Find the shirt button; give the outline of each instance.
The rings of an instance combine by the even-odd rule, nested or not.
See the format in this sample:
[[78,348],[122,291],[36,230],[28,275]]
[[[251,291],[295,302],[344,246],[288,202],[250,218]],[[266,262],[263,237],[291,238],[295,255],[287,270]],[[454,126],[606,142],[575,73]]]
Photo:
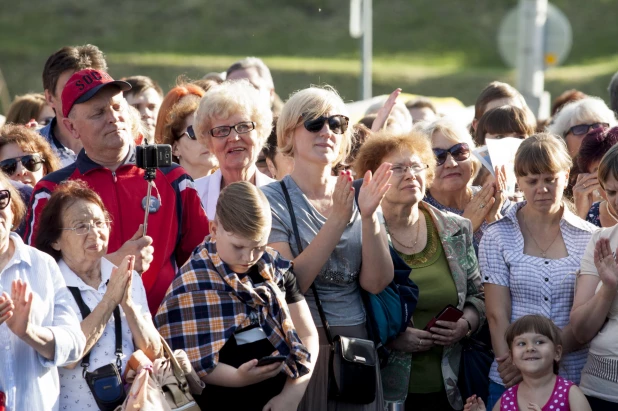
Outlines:
[[549,278],[545,278],[545,281],[548,282],[549,280]]
[[488,280],[490,278],[487,276],[486,275],[485,280]]
[[547,301],[548,301],[548,297],[544,297],[544,300]]
[[548,263],[549,265],[549,261],[545,261],[546,266]]

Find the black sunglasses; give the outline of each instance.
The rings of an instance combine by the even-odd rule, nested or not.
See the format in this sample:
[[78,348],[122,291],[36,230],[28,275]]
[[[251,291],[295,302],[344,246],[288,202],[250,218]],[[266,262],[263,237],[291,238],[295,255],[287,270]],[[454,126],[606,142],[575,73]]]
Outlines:
[[564,133],[564,137],[565,136],[571,132],[573,135],[577,135],[578,136],[587,134],[590,129],[604,128],[605,129],[609,128],[609,124],[608,123],[604,123],[598,122],[599,123],[587,124],[582,124],[576,125],[572,127]]
[[343,134],[347,130],[349,122],[349,118],[343,115],[334,115],[329,117],[323,116],[310,120],[304,121],[304,126],[306,130],[313,133],[317,133],[322,129],[325,122],[328,122],[328,126],[331,131],[336,134]]
[[0,190],[0,210],[2,210],[6,208],[10,203],[11,197],[10,191],[8,190]]
[[442,149],[434,148],[433,151],[437,161],[437,165],[440,166],[444,164],[449,154],[452,156],[455,161],[463,161],[467,160],[470,156],[470,150],[468,144],[464,143],[459,143],[447,149]]
[[187,127],[186,131],[181,134],[178,138],[178,140],[181,138],[185,135],[190,139],[195,141],[196,140],[196,136],[192,125],[191,125]]
[[25,156],[7,159],[0,162],[0,168],[3,172],[9,176],[13,175],[17,171],[17,166],[18,160],[22,164],[24,168],[31,172],[35,172],[40,170],[44,161],[44,159],[38,154],[33,154]]

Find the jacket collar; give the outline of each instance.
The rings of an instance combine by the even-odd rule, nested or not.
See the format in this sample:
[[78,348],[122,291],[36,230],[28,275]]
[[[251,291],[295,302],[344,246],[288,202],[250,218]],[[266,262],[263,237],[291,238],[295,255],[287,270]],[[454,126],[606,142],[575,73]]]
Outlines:
[[448,218],[448,214],[440,210],[424,201],[419,202],[419,207],[425,210],[429,213],[437,227],[441,237],[450,237],[456,234],[461,231],[461,226],[452,218]]
[[[93,170],[98,169],[106,168],[93,161],[86,153],[85,149],[82,149],[78,155],[75,164],[81,174],[83,175]],[[134,144],[130,144],[128,153],[126,157],[121,166],[131,164],[135,165],[136,150]]]

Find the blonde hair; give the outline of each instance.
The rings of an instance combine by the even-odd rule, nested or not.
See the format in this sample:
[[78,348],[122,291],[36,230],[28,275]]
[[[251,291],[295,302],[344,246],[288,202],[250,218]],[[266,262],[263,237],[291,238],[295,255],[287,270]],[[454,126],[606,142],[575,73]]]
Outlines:
[[220,193],[216,208],[216,219],[225,231],[253,241],[259,241],[263,239],[264,235],[268,236],[272,222],[272,217],[269,203],[265,195],[254,185],[246,181],[239,181],[231,184],[223,189]]
[[255,122],[260,150],[264,144],[272,129],[272,114],[271,110],[259,93],[245,78],[240,80],[228,81],[212,87],[202,98],[196,111],[194,129],[198,138],[205,139],[208,145],[211,140],[210,130],[214,119],[225,119],[238,114],[247,115],[251,121]]
[[[295,92],[285,104],[280,115],[276,126],[277,134],[277,144],[281,153],[288,156],[293,157],[294,151],[294,130],[307,119],[313,119],[327,114],[332,111],[336,114],[340,114],[348,116],[348,112],[343,101],[335,89],[327,85],[323,87],[314,86]],[[348,156],[352,145],[352,127],[348,127],[346,131],[342,136],[338,155],[333,164],[338,164],[345,160]]]
[[569,154],[565,143],[563,139],[555,135],[547,133],[540,133],[529,137],[523,141],[516,152],[514,164],[514,171],[516,176],[520,177],[532,174],[554,174],[563,171],[569,171],[572,166],[572,160]]
[[[433,147],[435,133],[439,132],[449,141],[453,144],[465,143],[469,146],[470,152],[474,150],[476,146],[467,128],[461,124],[446,117],[442,117],[428,123],[427,122],[419,123],[416,129],[426,135],[431,142]],[[473,166],[471,178],[468,184],[471,184],[481,168],[481,162],[471,153],[469,160]]]

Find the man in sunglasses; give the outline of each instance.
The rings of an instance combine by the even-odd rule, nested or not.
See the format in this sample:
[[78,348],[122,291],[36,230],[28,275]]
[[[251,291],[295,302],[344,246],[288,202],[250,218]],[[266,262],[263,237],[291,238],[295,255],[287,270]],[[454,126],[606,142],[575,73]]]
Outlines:
[[178,268],[186,262],[194,248],[199,244],[208,232],[208,222],[190,176],[178,165],[157,169],[150,205],[148,236],[144,236],[142,224],[146,205],[147,182],[144,178],[144,170],[135,166],[135,148],[128,121],[128,104],[121,93],[131,87],[126,81],[116,81],[103,71],[88,69],[79,71],[69,78],[62,92],[63,123],[74,139],[79,139],[84,147],[73,164],[49,175],[38,182],[32,195],[26,225],[25,240],[30,244],[34,243],[38,219],[53,190],[65,180],[81,179],[100,195],[111,216],[112,226],[109,242],[109,254],[106,258],[118,266],[126,255],[136,255],[136,270],[143,272],[142,278],[147,295],[150,311],[155,314]]

